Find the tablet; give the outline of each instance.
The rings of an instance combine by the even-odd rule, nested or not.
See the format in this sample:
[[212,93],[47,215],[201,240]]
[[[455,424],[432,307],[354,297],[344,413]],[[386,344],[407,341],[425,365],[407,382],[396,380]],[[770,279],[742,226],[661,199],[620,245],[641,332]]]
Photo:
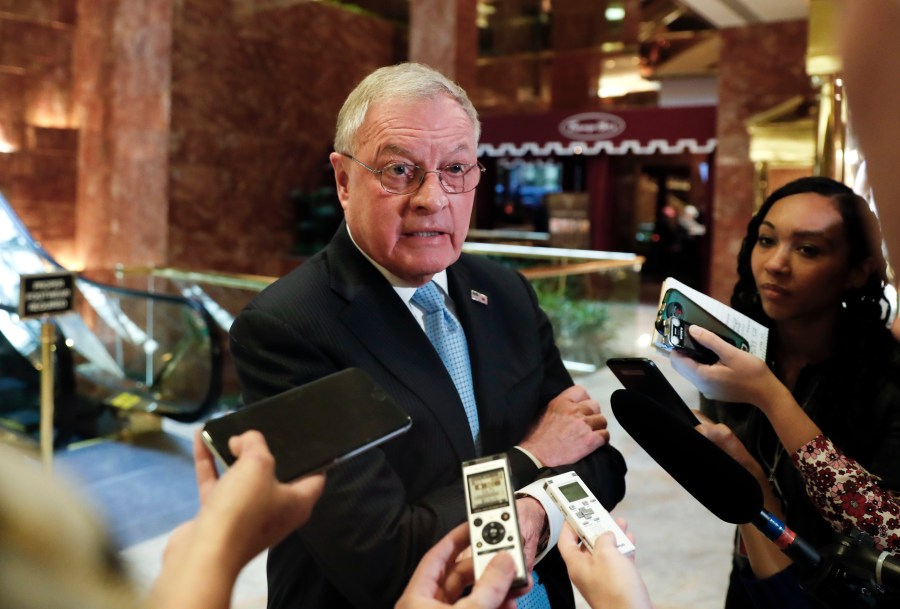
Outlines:
[[228,448],[228,438],[252,429],[262,433],[276,461],[276,478],[283,482],[323,470],[407,431],[411,425],[411,417],[366,372],[357,368],[349,368],[279,394],[207,422],[202,429],[203,440],[223,466],[229,466],[236,460]]

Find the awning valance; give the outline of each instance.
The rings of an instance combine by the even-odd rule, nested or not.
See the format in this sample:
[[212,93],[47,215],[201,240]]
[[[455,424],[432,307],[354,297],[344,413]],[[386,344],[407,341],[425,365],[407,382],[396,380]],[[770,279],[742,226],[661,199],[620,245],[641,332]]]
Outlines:
[[504,157],[566,155],[629,154],[673,154],[688,153],[709,154],[716,148],[716,106],[701,107],[645,108],[609,111],[556,111],[539,114],[491,116],[482,118],[482,135],[478,150],[479,156]]

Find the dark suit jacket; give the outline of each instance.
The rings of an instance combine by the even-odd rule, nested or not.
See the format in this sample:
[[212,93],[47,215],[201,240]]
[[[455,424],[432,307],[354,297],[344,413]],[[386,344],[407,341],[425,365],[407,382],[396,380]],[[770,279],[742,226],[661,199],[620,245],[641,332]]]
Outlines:
[[[268,561],[269,608],[392,607],[425,551],[466,517],[460,463],[476,456],[464,409],[447,371],[423,331],[384,277],[359,253],[342,225],[327,248],[259,294],[238,316],[231,329],[231,345],[247,404],[348,367],[362,367],[412,415],[411,431],[329,470],[324,493],[306,526],[270,550]],[[448,269],[449,290],[469,344],[484,454],[503,453],[519,442],[550,400],[572,383],[553,341],[551,328],[528,282],[519,274],[486,259],[464,255]],[[574,467],[606,507],[611,509],[624,495],[625,462],[617,451],[607,445]],[[573,607],[571,584],[555,549],[538,567],[555,607]],[[511,454],[513,474],[519,487],[532,480],[538,471],[526,458]],[[471,289],[488,296],[486,305],[471,299]]]

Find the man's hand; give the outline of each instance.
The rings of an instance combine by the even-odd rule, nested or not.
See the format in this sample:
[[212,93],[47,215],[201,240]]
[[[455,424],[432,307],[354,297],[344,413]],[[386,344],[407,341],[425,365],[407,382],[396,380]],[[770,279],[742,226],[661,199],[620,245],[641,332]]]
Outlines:
[[395,609],[437,609],[451,606],[457,609],[515,609],[514,597],[523,594],[529,588],[522,588],[511,593],[510,587],[515,576],[515,566],[512,558],[507,552],[499,552],[488,564],[481,577],[466,597],[457,601],[465,589],[474,579],[473,565],[471,558],[458,559],[459,555],[469,544],[468,523],[464,523],[451,531],[424,555],[397,604]]
[[533,570],[539,542],[548,524],[546,513],[541,503],[533,497],[523,497],[516,500],[516,508],[518,517],[526,569],[529,572]]
[[609,441],[606,417],[600,413],[599,403],[591,398],[585,388],[577,384],[566,389],[550,402],[545,412],[520,445],[541,461],[545,467],[553,467],[575,463]]

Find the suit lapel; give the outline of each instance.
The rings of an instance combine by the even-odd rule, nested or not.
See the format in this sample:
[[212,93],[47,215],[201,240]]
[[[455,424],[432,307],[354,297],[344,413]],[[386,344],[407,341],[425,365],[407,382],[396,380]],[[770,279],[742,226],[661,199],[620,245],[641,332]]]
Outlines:
[[[474,458],[474,446],[463,406],[450,377],[427,337],[418,325],[406,306],[386,280],[356,248],[344,229],[337,235],[329,248],[329,269],[332,289],[348,302],[340,316],[347,327],[382,366],[411,392],[416,394],[441,424],[461,460]],[[433,373],[436,369],[444,371],[440,376]]]

